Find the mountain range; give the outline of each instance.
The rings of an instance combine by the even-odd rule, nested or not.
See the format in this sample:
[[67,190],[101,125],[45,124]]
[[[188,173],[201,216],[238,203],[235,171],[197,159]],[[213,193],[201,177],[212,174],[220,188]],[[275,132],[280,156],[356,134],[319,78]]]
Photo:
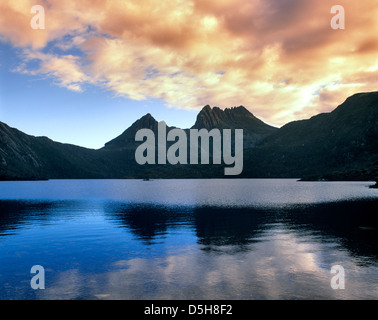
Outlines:
[[[208,104],[199,113],[195,123],[191,129],[244,129],[244,171],[238,178],[301,178],[305,180],[375,180],[378,176],[378,91],[369,93],[359,93],[352,96],[330,113],[323,113],[306,120],[291,122],[280,128],[272,127],[256,117],[243,106],[230,108],[223,110],[217,107],[211,108]],[[225,178],[222,165],[138,165],[135,160],[135,151],[140,142],[135,142],[135,134],[140,129],[147,128],[156,133],[158,129],[158,123],[150,113],[135,122],[119,136],[110,141],[102,148],[97,150],[56,142],[46,137],[34,137],[0,122],[0,180],[71,179],[175,178]],[[168,132],[175,127],[166,127]]]

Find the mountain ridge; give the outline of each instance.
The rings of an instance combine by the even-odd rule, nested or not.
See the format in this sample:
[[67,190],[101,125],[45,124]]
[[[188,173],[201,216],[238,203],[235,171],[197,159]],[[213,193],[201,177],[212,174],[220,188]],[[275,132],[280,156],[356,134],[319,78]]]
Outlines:
[[121,147],[126,144],[134,140],[135,134],[138,130],[143,129],[150,129],[156,133],[158,129],[158,121],[149,113],[148,113],[137,120],[119,136],[106,143],[105,144],[104,148],[114,148]]
[[[364,180],[369,177],[374,178],[378,176],[378,92],[355,94],[347,99],[340,105],[332,111],[314,116],[309,119],[290,122],[265,139],[254,152],[249,159],[259,165],[262,160],[267,164],[254,173],[261,175],[263,170],[274,176],[286,175],[291,174],[311,180],[332,180],[336,179],[345,180],[348,176],[355,180],[360,178]],[[276,168],[278,161],[281,165]]]
[[[374,179],[378,174],[378,91],[369,93],[358,93],[350,97],[331,112],[319,114],[308,119],[291,122],[279,128],[267,125],[242,106],[223,109],[207,105],[199,113],[192,129],[244,129],[244,170],[240,178],[265,178],[276,177],[312,179],[316,180],[325,179]],[[164,166],[153,165],[149,166],[140,166],[135,163],[135,149],[138,144],[135,140],[135,134],[139,129],[146,128],[157,133],[158,121],[149,113],[136,121],[120,135],[106,143],[103,148],[97,150],[56,142],[46,137],[34,137],[0,122],[0,179],[5,180],[36,179],[115,178],[138,178],[146,176],[166,178],[218,178],[223,177],[221,166],[210,165],[194,166],[190,165]],[[166,127],[168,131],[176,127]]]
[[212,108],[208,104],[199,112],[195,123],[190,129],[203,129],[211,130],[216,128],[219,129],[243,129],[244,133],[244,147],[253,147],[255,146],[266,137],[279,129],[265,123],[256,117],[247,109],[243,106],[228,108],[223,110],[216,106]]

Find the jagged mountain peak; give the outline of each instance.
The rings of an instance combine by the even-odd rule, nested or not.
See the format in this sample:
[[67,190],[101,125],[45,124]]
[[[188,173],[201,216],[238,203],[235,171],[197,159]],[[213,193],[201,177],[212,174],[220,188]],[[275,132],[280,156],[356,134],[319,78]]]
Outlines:
[[[332,112],[320,114],[310,119],[292,122],[278,129],[269,126],[257,118],[243,106],[223,109],[216,107],[205,106],[198,115],[194,128],[244,129],[244,166],[243,177],[289,177],[293,178],[304,177],[326,177],[326,179],[358,179],[363,180],[378,176],[378,92],[354,94]],[[31,136],[0,122],[0,179],[24,179],[47,178],[55,179],[110,178],[132,178],[145,176],[170,177],[218,177],[215,167],[210,170],[208,166],[182,167],[146,167],[137,165],[134,158],[136,148],[135,135],[139,129],[148,128],[157,133],[159,123],[149,112],[138,120],[118,137],[106,144],[106,147],[99,150],[93,150],[55,142],[47,138]],[[173,127],[167,127],[167,131]]]
[[200,112],[197,117],[196,122],[192,128],[196,129],[200,129],[205,128],[209,130],[215,128],[223,129],[227,128],[234,129],[243,129],[251,133],[267,134],[272,132],[277,129],[268,125],[253,115],[248,109],[243,106],[234,107],[230,108],[222,109],[216,106],[212,108],[207,104]]
[[208,130],[217,129],[243,129],[244,133],[244,145],[247,147],[252,147],[258,144],[262,139],[276,131],[278,129],[267,124],[253,115],[248,109],[243,106],[234,107],[223,109],[216,106],[212,108],[207,104],[200,112],[197,117],[196,122],[192,128],[193,129],[202,129],[204,128]]
[[[244,141],[246,146],[254,146],[266,136],[277,130],[277,129],[266,124],[262,121],[254,116],[248,109],[243,106],[233,107],[224,109],[224,110],[216,106],[212,108],[208,105],[205,105],[198,115],[196,122],[191,129],[205,129],[210,130],[215,128],[220,129],[243,129],[245,138]],[[105,148],[125,148],[134,142],[136,132],[141,129],[150,129],[156,133],[158,130],[158,121],[149,113],[148,113],[136,121],[125,131],[119,136],[105,144]],[[168,126],[168,130],[174,128]]]

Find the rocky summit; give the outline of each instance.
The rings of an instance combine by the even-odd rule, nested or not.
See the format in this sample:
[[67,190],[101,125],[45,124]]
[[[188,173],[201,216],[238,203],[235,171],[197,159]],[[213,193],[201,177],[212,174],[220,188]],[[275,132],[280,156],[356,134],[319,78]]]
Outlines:
[[[332,112],[316,115],[310,119],[291,122],[280,128],[273,127],[263,122],[242,106],[224,109],[216,107],[205,106],[199,113],[192,129],[244,129],[244,169],[239,178],[301,178],[305,180],[376,180],[378,176],[378,92],[354,94]],[[134,136],[138,130],[145,128],[157,133],[158,123],[150,113],[135,122],[121,134],[98,150],[89,149],[73,145],[55,142],[46,137],[34,137],[0,122],[0,180],[58,179],[73,179],[106,178],[110,179],[151,177],[158,178],[223,178],[223,167],[219,165],[161,165],[141,166],[135,162],[135,151],[137,147]],[[175,127],[166,127],[168,132]]]

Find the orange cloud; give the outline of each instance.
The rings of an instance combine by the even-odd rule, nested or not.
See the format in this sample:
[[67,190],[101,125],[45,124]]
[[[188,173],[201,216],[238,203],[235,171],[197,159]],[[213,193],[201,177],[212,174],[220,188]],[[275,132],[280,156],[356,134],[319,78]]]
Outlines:
[[[78,0],[48,0],[42,1],[46,11],[46,29],[37,31],[30,28],[30,7],[37,2],[33,0],[3,0],[0,5],[0,38],[24,50],[24,62],[17,71],[47,75],[53,78],[57,84],[71,90],[82,92],[86,83],[96,84],[113,92],[117,95],[137,100],[156,98],[164,100],[169,107],[196,109],[208,104],[226,107],[243,104],[255,114],[271,124],[280,125],[291,120],[308,117],[319,112],[329,111],[342,102],[347,96],[356,92],[377,90],[378,80],[378,64],[375,53],[378,48],[377,27],[378,6],[372,1],[343,0],[346,13],[346,30],[334,30],[330,27],[332,2],[312,0],[225,0],[213,1],[191,0],[169,0],[165,1],[149,0]],[[29,71],[27,62],[31,59],[39,61],[38,68]],[[74,57],[70,49],[78,49],[83,53]],[[47,46],[52,49],[47,53],[42,53]]]

